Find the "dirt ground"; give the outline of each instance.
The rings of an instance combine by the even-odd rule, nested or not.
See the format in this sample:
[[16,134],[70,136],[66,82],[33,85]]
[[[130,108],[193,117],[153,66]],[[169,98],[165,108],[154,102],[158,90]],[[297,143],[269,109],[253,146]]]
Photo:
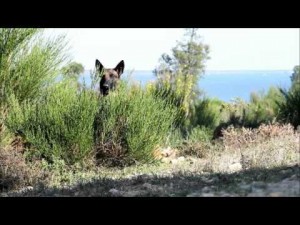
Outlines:
[[242,169],[238,163],[231,164],[225,172],[213,172],[205,171],[205,164],[203,160],[190,158],[181,159],[176,162],[167,163],[161,169],[144,173],[140,173],[134,172],[125,176],[116,178],[102,177],[93,179],[88,182],[82,182],[72,185],[56,188],[52,188],[41,185],[34,187],[29,186],[17,191],[0,194],[3,197],[69,197],[167,197],[300,197],[300,173],[299,164],[292,166],[286,166],[269,169]]

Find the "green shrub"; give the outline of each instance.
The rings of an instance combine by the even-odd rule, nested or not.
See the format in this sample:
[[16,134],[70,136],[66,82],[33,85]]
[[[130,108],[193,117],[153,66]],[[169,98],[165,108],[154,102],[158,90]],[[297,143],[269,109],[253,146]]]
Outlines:
[[130,88],[129,84],[121,83],[117,91],[100,100],[100,107],[95,123],[95,138],[97,145],[97,151],[100,156],[111,157],[115,159],[126,157],[132,160],[142,162],[151,162],[153,159],[153,150],[158,145],[164,144],[172,128],[176,114],[176,110],[170,105],[161,99],[155,98],[151,93],[144,91],[139,87]]
[[68,163],[73,163],[82,160],[91,155],[93,147],[93,124],[98,104],[98,99],[95,93],[86,89],[78,93],[75,88],[70,88],[70,82],[66,80],[48,89],[42,96],[34,101],[27,101],[20,103],[12,96],[10,102],[12,107],[7,119],[6,124],[8,128],[17,134],[22,134],[26,140],[31,146],[28,153],[31,156],[43,157],[51,161],[54,157],[63,159]]
[[267,123],[276,121],[277,118],[279,113],[279,108],[276,102],[281,101],[283,96],[280,92],[279,88],[274,87],[270,87],[267,93],[265,95],[264,92],[258,93],[252,93],[251,96],[249,105],[245,112],[244,124],[248,127],[257,127],[261,124],[263,123]]
[[10,105],[8,104],[8,100],[12,94],[16,100],[20,102],[34,99],[40,95],[46,87],[50,85],[55,79],[59,75],[60,67],[64,62],[66,58],[66,43],[64,35],[53,38],[46,39],[41,35],[43,34],[41,29],[31,28],[0,28],[0,140],[7,139],[7,132],[4,125],[4,121],[9,112]]
[[296,86],[296,85],[288,91],[283,89],[281,89],[281,91],[284,97],[284,101],[277,102],[280,109],[280,113],[279,116],[280,120],[284,122],[291,123],[294,127],[295,128],[300,125],[300,85]]
[[198,126],[203,126],[208,128],[213,129],[218,126],[221,120],[221,113],[220,113],[223,102],[221,100],[215,99],[206,98],[198,101],[195,105],[195,111],[192,118],[192,122],[193,126],[197,127]]
[[289,90],[281,89],[280,90],[283,96],[283,100],[277,102],[278,108],[279,106],[280,112],[279,117],[281,121],[291,123],[294,127],[295,128],[300,125],[300,69],[299,65],[298,65],[294,67],[292,77],[291,75],[291,80],[292,84]]
[[210,142],[210,141],[212,137],[212,129],[209,128],[204,126],[198,126],[194,128],[193,128],[187,138],[187,140],[194,142]]
[[50,39],[45,39],[42,35],[42,30],[38,29],[18,29],[14,28],[10,29],[1,27],[0,32],[0,106],[6,103],[7,98],[12,94],[20,101],[27,99],[32,99],[39,95],[46,86],[54,81],[54,80],[59,74],[60,67],[66,58],[66,44],[64,36],[60,36]]

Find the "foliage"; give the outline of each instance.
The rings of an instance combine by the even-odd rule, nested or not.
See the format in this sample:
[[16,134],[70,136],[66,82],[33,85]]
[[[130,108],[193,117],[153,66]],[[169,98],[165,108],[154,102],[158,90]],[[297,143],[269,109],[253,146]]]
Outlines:
[[[182,122],[189,119],[193,111],[193,107],[194,103],[201,93],[197,85],[200,77],[204,72],[204,65],[207,59],[208,59],[209,49],[208,45],[203,44],[200,38],[197,34],[197,29],[193,28],[186,30],[187,41],[178,42],[177,46],[172,49],[172,56],[165,54],[161,55],[160,63],[154,72],[157,77],[157,82],[156,86],[157,92],[162,93],[161,96],[169,101],[173,101],[178,108],[182,111],[183,116]],[[187,124],[184,123],[180,125],[183,129],[189,122],[186,122]]]
[[2,107],[6,102],[8,97],[12,94],[20,101],[27,99],[33,99],[41,93],[41,90],[51,83],[58,76],[60,67],[66,58],[65,52],[66,48],[65,37],[61,36],[51,39],[46,39],[42,37],[42,30],[36,29],[30,29],[2,28],[0,32],[0,100]]
[[78,93],[76,89],[69,88],[70,80],[66,80],[48,89],[42,96],[34,101],[26,101],[20,104],[13,95],[10,100],[11,110],[6,121],[7,127],[16,134],[21,134],[29,145],[28,154],[32,157],[42,157],[51,162],[54,158],[59,158],[63,159],[69,164],[86,159],[91,155],[93,147],[93,123],[98,107],[98,98],[96,94],[86,89]]
[[196,127],[197,126],[203,126],[211,129],[215,129],[219,124],[221,121],[221,113],[222,105],[224,104],[221,100],[217,99],[208,98],[204,98],[198,100],[195,106],[195,111],[192,117],[192,125]]
[[296,86],[300,86],[300,66],[298,65],[294,67],[292,76],[291,77],[292,85],[291,89],[295,89],[300,88]]
[[99,157],[111,157],[115,159],[119,159],[128,158],[132,161],[147,162],[151,162],[153,159],[153,151],[156,146],[164,144],[172,129],[176,113],[175,109],[171,105],[160,99],[155,98],[152,94],[136,86],[132,88],[127,84],[123,82],[118,88],[118,90],[100,100],[100,109],[95,122],[95,137],[97,145],[97,150]]
[[300,125],[300,86],[296,87],[298,88],[291,88],[289,91],[282,89],[281,90],[285,100],[281,102],[277,102],[280,109],[280,113],[279,117],[281,121],[291,123],[294,127],[295,128]]
[[295,66],[291,78],[292,84],[290,90],[280,89],[280,91],[285,99],[282,101],[278,101],[277,104],[280,110],[280,114],[279,117],[281,121],[291,123],[294,127],[295,128],[300,125],[300,68],[299,66]]
[[26,100],[32,100],[38,97],[55,79],[59,74],[60,68],[67,58],[65,36],[62,35],[55,38],[47,38],[43,37],[43,30],[34,28],[0,28],[0,139],[6,138],[7,131],[5,130],[4,121],[9,112],[10,107],[8,100],[12,95],[20,103]]
[[84,68],[82,64],[77,62],[72,62],[62,68],[62,74],[66,77],[71,78],[77,81],[79,77],[79,75],[83,73],[84,72]]

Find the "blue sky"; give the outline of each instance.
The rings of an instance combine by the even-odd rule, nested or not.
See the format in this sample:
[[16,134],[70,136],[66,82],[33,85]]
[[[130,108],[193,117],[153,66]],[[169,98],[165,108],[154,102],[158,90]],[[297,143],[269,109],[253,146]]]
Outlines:
[[[62,33],[66,34],[71,48],[70,52],[74,61],[82,63],[86,69],[91,69],[94,67],[95,59],[99,59],[106,68],[113,67],[121,60],[125,60],[125,70],[153,70],[157,64],[162,53],[171,53],[171,49],[176,46],[176,41],[182,40],[185,29],[141,28],[132,29],[126,28],[119,29],[113,28],[103,29],[105,28],[77,28],[75,29],[46,29],[46,35],[57,35]],[[209,45],[211,50],[210,55],[211,59],[206,62],[206,70],[292,70],[295,65],[299,65],[299,37],[300,29],[280,29],[262,28],[256,29],[240,28],[230,29],[204,28],[198,30],[203,42]]]

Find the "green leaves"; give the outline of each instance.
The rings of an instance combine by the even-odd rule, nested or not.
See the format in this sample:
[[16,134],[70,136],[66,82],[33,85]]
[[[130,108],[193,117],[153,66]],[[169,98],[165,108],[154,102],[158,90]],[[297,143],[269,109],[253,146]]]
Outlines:
[[45,39],[42,35],[42,30],[38,29],[6,29],[4,28],[0,30],[0,95],[1,103],[4,104],[10,94],[14,94],[17,99],[22,102],[27,99],[33,99],[48,85],[59,75],[59,67],[67,58],[65,51],[67,46],[63,35],[55,38]]

